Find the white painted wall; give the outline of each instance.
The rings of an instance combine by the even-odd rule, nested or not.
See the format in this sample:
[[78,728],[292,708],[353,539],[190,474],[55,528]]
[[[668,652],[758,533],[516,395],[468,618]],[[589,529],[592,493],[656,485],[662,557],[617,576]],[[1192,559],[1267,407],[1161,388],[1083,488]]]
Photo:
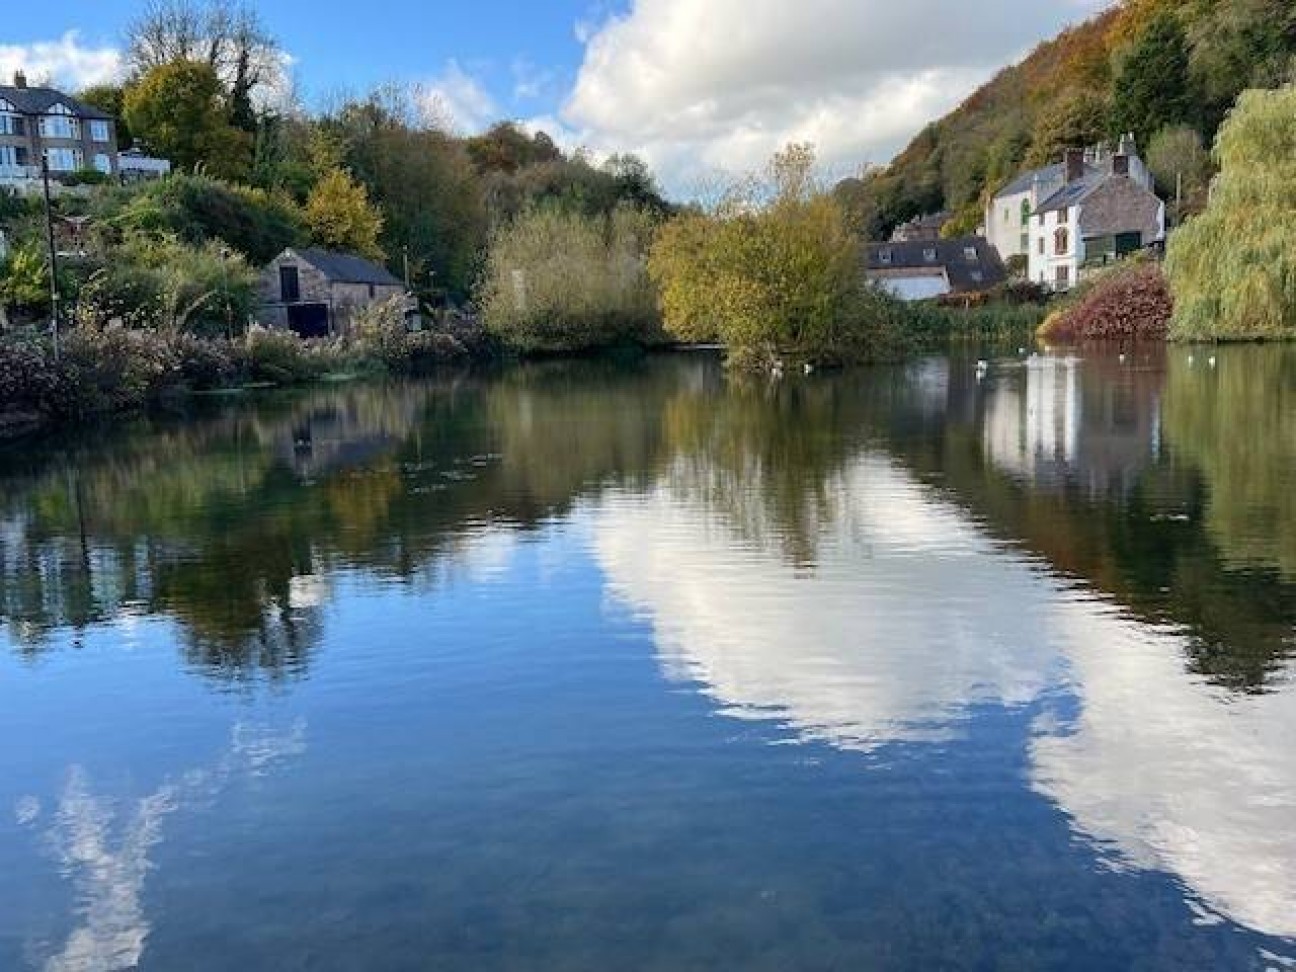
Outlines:
[[[1080,206],[1072,206],[1066,211],[1067,217],[1064,221],[1062,211],[1054,211],[1034,216],[1031,220],[1031,240],[1028,275],[1030,280],[1058,290],[1068,290],[1075,286],[1078,279],[1079,269],[1084,260],[1084,245],[1079,228]],[[1064,253],[1057,252],[1056,241],[1057,229],[1065,227],[1068,231],[1069,245]],[[1058,268],[1067,268],[1067,281],[1064,286],[1058,283]]]

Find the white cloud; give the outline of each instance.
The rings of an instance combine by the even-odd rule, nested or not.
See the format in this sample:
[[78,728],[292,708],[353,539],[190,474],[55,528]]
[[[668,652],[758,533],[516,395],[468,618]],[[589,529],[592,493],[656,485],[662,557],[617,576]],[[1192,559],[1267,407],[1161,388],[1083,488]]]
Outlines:
[[0,83],[10,84],[15,71],[23,70],[33,85],[45,81],[74,91],[91,85],[111,82],[119,78],[122,68],[121,52],[113,47],[90,47],[83,44],[77,31],[68,31],[60,39],[16,45],[0,44]]
[[677,188],[699,169],[753,170],[787,141],[813,141],[827,167],[842,170],[889,159],[922,125],[950,109],[999,68],[1066,24],[1105,5],[1105,0],[992,0],[954,5],[946,0],[912,0],[901,5],[881,0],[681,0],[637,0],[630,12],[581,29],[587,48],[577,82],[563,110],[564,121],[595,149],[639,151]]
[[440,75],[424,88],[422,100],[424,107],[432,116],[452,129],[461,133],[471,134],[482,131],[500,117],[500,107],[481,82],[464,69],[457,60],[450,60]]

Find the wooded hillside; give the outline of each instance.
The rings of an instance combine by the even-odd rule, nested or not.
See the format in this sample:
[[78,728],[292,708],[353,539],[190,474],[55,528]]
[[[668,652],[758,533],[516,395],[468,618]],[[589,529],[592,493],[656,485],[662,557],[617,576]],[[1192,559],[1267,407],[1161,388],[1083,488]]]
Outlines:
[[1027,166],[1054,161],[1064,146],[1089,144],[1131,129],[1146,152],[1160,140],[1179,146],[1195,137],[1208,146],[1240,91],[1250,87],[1274,87],[1292,79],[1296,44],[1296,5],[1289,0],[1125,0],[1121,4],[1043,44],[1019,64],[1006,68],[946,117],[925,128],[887,167],[841,182],[836,189],[856,230],[871,238],[884,238],[897,224],[915,216],[947,209],[956,214],[948,230],[963,233],[979,225],[986,197]]

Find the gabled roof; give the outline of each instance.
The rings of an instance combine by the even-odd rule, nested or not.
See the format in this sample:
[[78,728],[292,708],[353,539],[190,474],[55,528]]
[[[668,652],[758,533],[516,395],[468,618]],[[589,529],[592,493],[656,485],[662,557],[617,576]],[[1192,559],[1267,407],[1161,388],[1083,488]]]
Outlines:
[[1058,181],[1064,178],[1065,168],[1062,162],[1023,173],[1005,186],[996,193],[996,198],[1009,195],[1015,195],[1027,192],[1033,187],[1037,178],[1044,182]]
[[44,114],[55,104],[64,104],[80,118],[96,120],[112,120],[112,116],[106,112],[83,103],[54,89],[38,87],[21,88],[12,86],[0,86],[0,98],[12,104],[20,113],[32,115]]
[[288,251],[321,272],[333,283],[372,284],[382,286],[403,286],[403,283],[382,266],[356,255],[315,248],[295,248]]
[[[871,276],[900,276],[899,271],[910,271],[909,275],[929,276],[931,271],[943,269],[954,292],[978,291],[993,287],[1007,279],[1007,274],[997,250],[982,236],[969,236],[957,238],[928,241],[894,242],[869,244],[864,248],[864,269]],[[969,250],[974,253],[975,259],[969,259]]]
[[1119,178],[1103,172],[1091,172],[1084,177],[1064,186],[1040,204],[1033,215],[1038,215],[1076,205],[1080,203],[1091,194],[1112,178]]

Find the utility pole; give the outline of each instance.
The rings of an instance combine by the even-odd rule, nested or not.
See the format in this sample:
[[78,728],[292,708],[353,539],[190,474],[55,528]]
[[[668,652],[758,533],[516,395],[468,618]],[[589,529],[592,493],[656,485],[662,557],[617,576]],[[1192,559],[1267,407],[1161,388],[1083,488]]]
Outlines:
[[51,331],[54,359],[58,360],[60,354],[59,337],[60,309],[60,299],[57,276],[58,271],[52,205],[48,156],[42,154],[42,170],[50,281],[51,307]]
[[232,340],[233,332],[232,307],[229,286],[229,274],[228,261],[231,254],[229,247],[223,245],[220,249],[220,254],[222,269],[222,285],[224,292],[224,300],[226,315],[226,336],[228,340]]
[[403,249],[404,273],[404,281],[406,290],[409,291],[412,289],[411,284],[411,272],[409,256],[409,249],[407,245]]

